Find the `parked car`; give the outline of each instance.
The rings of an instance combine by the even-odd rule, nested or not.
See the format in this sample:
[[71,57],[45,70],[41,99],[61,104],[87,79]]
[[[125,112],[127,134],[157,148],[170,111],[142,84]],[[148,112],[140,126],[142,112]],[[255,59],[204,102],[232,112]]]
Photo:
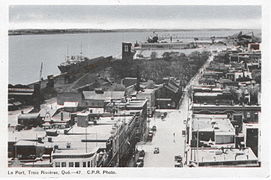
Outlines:
[[156,125],[155,127],[154,125],[151,129],[152,131],[156,131],[157,129]]
[[142,149],[139,153],[139,157],[144,157],[145,155],[145,151],[143,150]]
[[136,167],[143,167],[144,165],[144,163],[142,162],[136,162],[135,168]]
[[154,150],[154,154],[159,154],[159,147],[155,147]]
[[175,161],[178,161],[176,162],[181,161],[182,161],[182,156],[181,155],[177,155],[176,157],[175,155]]
[[137,161],[138,162],[144,162],[144,157],[139,157]]
[[183,167],[183,164],[179,162],[177,162],[176,164],[175,162],[175,167]]
[[164,117],[165,118],[163,114],[161,116],[162,121],[163,119],[164,121]]
[[144,165],[144,157],[139,157],[136,162],[135,165],[135,167],[143,167]]
[[154,135],[149,133],[147,139],[147,141],[152,141],[153,136]]

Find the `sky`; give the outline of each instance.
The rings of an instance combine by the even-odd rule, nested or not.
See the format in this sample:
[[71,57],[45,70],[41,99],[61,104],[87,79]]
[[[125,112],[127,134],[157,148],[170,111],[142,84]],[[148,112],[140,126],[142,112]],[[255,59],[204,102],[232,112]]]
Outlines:
[[207,6],[175,5],[164,5],[160,6],[150,5],[129,5],[131,6],[123,5],[71,5],[14,5],[9,7],[9,29],[17,29],[36,28],[41,29],[74,28],[108,29],[129,29],[134,28],[143,29],[147,29],[151,28],[156,29],[200,29],[204,28],[208,29],[213,28],[227,28],[240,29],[244,28],[251,29],[257,29],[261,28],[261,6],[241,6],[237,5],[229,6]]

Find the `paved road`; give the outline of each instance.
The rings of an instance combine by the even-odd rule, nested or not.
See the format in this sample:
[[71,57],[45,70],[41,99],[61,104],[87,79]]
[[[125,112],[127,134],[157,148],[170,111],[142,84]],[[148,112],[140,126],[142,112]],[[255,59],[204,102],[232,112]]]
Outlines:
[[[183,119],[186,119],[186,114],[181,112],[178,110],[168,110],[168,116],[163,120],[160,118],[152,119],[151,125],[157,125],[157,130],[153,138],[152,142],[149,142],[144,145],[142,145],[142,149],[144,149],[146,153],[144,163],[144,167],[174,167],[174,156],[179,154],[183,154],[184,144],[184,138],[182,135],[182,130],[185,126],[183,123]],[[160,153],[158,154],[154,154],[153,151],[155,147],[159,147]]]
[[[184,124],[183,120],[186,120],[190,115],[191,117],[191,112],[188,107],[189,102],[188,98],[187,89],[192,85],[197,85],[198,81],[202,74],[201,74],[213,59],[213,56],[211,56],[204,66],[200,70],[198,74],[192,79],[186,88],[186,92],[184,96],[183,100],[180,106],[179,110],[157,110],[157,112],[167,112],[168,114],[164,121],[159,118],[152,118],[150,123],[150,127],[157,125],[157,130],[154,136],[152,141],[142,145],[139,145],[139,147],[145,150],[146,154],[144,160],[144,167],[174,167],[175,163],[174,158],[175,155],[180,155],[184,158],[184,150],[185,138],[182,134],[182,130],[185,130],[186,125]],[[159,147],[161,153],[157,154],[154,154],[153,151],[155,147]]]

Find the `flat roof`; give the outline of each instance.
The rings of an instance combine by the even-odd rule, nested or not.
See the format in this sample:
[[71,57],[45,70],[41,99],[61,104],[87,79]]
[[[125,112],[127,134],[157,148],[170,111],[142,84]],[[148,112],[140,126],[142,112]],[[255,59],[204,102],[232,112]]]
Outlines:
[[106,146],[106,142],[112,135],[112,129],[115,124],[118,126],[123,124],[125,123],[130,124],[128,123],[132,120],[133,116],[124,116],[120,117],[114,117],[113,119],[110,117],[101,117],[99,121],[98,119],[97,125],[90,125],[87,127],[79,127],[75,124],[68,133],[69,134],[60,134],[56,137],[52,136],[52,142],[48,142],[48,138],[46,137],[44,141],[45,146],[49,147],[53,147],[58,144],[59,149],[66,149],[67,143],[69,143],[71,148],[68,150],[61,150],[62,154],[67,152],[68,154],[73,153],[80,153],[85,151],[86,146],[87,144],[89,151],[95,151],[92,149],[99,148],[105,148]]
[[227,118],[227,114],[194,114],[193,116],[196,118],[205,119],[203,118],[210,119],[218,119],[216,118],[221,119],[226,119]]
[[99,114],[104,112],[104,108],[88,108],[89,111],[92,111],[93,114],[97,114],[98,113]]
[[19,141],[14,145],[17,146],[44,146],[44,144],[40,143],[39,143],[36,141],[29,141],[25,140],[21,140]]
[[144,91],[140,91],[138,94],[151,94],[155,92],[156,90],[156,88],[152,89],[144,89]]
[[22,93],[24,92],[9,92],[8,95],[16,95],[27,96],[31,96],[34,94],[31,92],[27,93],[27,92]]
[[98,94],[94,91],[83,91],[84,98],[87,99],[99,100],[114,99],[120,99],[124,97],[125,93],[125,91],[105,91],[101,94]]
[[210,96],[214,97],[215,96],[221,95],[224,93],[216,92],[196,92],[195,91],[194,96]]
[[71,142],[71,147],[68,149],[57,149],[54,153],[53,151],[52,155],[88,155],[88,154],[97,152],[98,149],[103,148],[103,149],[106,148],[106,142],[86,142],[88,143],[83,142],[82,145],[83,146],[79,148],[77,147],[73,147],[73,145]]
[[248,148],[243,150],[235,149],[225,149],[223,150],[227,153],[222,153],[222,150],[220,149],[199,149],[196,154],[198,155],[198,161],[199,163],[216,162],[238,161],[241,161],[258,160],[258,159],[255,155],[251,149],[252,148]]
[[193,103],[193,107],[227,107],[236,108],[241,107],[239,108],[249,107],[253,108],[262,107],[258,105],[245,105],[247,104],[243,105],[237,105],[239,104],[231,105],[225,105],[227,104],[222,105],[208,104]]
[[235,130],[229,119],[225,118],[193,118],[192,129],[194,131],[198,131],[196,130],[203,131],[215,131],[216,135],[221,134],[228,134],[235,135]]
[[133,100],[132,100],[128,103],[125,105],[128,107],[143,107],[144,105],[148,100],[146,99],[135,99]]
[[[52,148],[57,145],[59,149],[67,149],[67,144],[71,145],[69,150],[73,150],[78,152],[83,151],[84,151],[87,144],[89,149],[98,148],[104,148],[106,144],[106,137],[102,137],[100,136],[102,135],[97,133],[97,139],[95,134],[91,132],[87,132],[87,137],[83,130],[81,133],[82,134],[70,134],[72,135],[66,134],[60,134],[57,136],[53,136],[49,137],[53,140],[50,142],[48,141],[48,137],[44,138],[44,146],[46,147],[50,147]],[[84,142],[87,140],[89,142]]]
[[36,127],[38,128],[34,128],[27,130],[20,130],[22,131],[10,130],[8,132],[8,141],[13,142],[21,140],[35,140],[37,136],[38,137],[45,137],[46,133],[44,129],[42,128],[40,128]]
[[78,104],[80,103],[76,102],[64,102],[64,108],[69,107],[73,107],[71,108],[75,107],[78,107]]

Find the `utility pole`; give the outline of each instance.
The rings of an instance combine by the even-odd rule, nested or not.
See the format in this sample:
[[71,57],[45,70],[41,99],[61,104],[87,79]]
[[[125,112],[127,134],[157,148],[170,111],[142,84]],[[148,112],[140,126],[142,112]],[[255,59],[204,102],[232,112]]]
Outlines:
[[198,166],[199,158],[198,152],[199,142],[199,125],[198,123],[197,136],[197,164]]
[[86,152],[87,154],[87,126],[85,129],[85,136],[86,142],[85,146]]
[[140,78],[141,80],[140,76],[139,67],[137,64],[137,77],[136,90],[137,92],[140,91]]

